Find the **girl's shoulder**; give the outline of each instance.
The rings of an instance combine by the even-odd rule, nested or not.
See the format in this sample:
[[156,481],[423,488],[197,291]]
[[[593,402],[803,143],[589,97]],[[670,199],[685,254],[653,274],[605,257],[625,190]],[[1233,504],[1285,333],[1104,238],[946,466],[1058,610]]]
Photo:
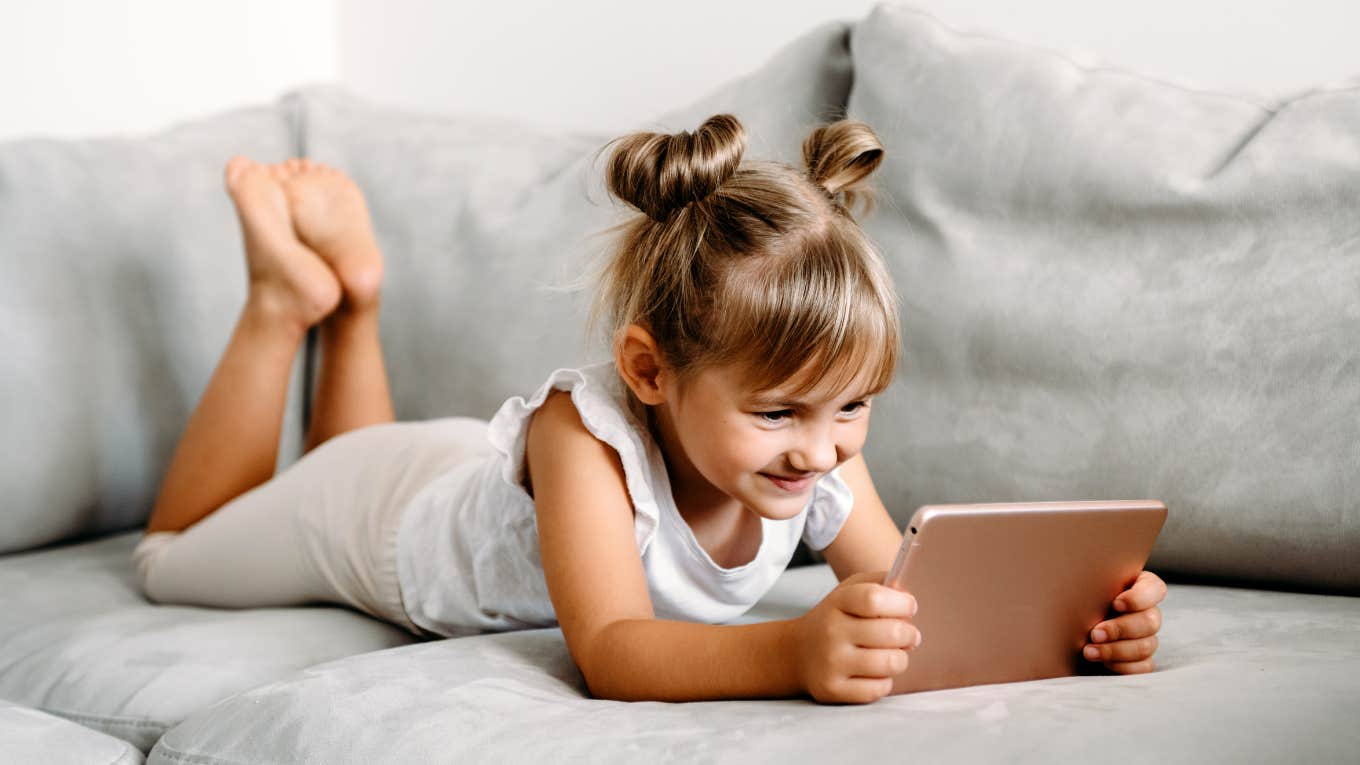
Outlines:
[[[569,391],[557,389],[549,392],[543,403],[531,414],[526,430],[525,469],[524,486],[533,499],[534,456],[556,460],[562,457],[570,464],[572,474],[597,476],[604,472],[619,480],[609,482],[615,487],[626,487],[625,469],[619,452],[597,437],[588,429],[582,416]],[[589,487],[604,491],[607,487]]]
[[634,441],[627,432],[635,426],[636,415],[631,412],[625,396],[620,391],[621,383],[611,361],[574,368],[567,367],[555,369],[533,394],[527,397],[515,395],[505,400],[490,421],[490,436],[493,444],[509,455],[522,452],[525,436],[531,422],[542,408],[552,400],[552,408],[561,416],[568,408],[574,410],[573,420],[604,441]]
[[568,390],[555,389],[548,392],[544,401],[526,416],[525,431],[526,457],[536,442],[540,449],[545,445],[551,448],[559,449],[587,438],[598,440],[588,429],[580,412]]
[[[490,422],[490,442],[508,458],[504,467],[507,481],[522,488],[537,504],[539,488],[534,479],[544,470],[555,469],[568,461],[573,469],[608,482],[611,494],[624,487],[623,499],[632,506],[632,514],[636,519],[640,507],[648,523],[639,523],[639,533],[646,537],[655,525],[656,510],[649,467],[649,447],[647,435],[638,429],[646,424],[631,407],[612,360],[575,368],[557,368],[530,397],[513,396],[505,401]],[[607,491],[604,487],[571,484],[569,490],[575,492]],[[535,457],[557,463],[551,468],[536,464]]]

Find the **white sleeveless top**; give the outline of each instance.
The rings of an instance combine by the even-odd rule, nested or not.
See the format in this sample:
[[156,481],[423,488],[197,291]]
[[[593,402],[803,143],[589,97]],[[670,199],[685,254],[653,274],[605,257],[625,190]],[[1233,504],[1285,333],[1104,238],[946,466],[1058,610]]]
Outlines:
[[647,426],[645,406],[632,397],[611,360],[579,368],[557,368],[528,401],[517,395],[506,400],[489,423],[488,437],[494,450],[441,474],[415,496],[403,512],[398,532],[397,569],[404,606],[414,624],[435,635],[450,636],[558,625],[542,571],[533,499],[523,487],[527,423],[552,389],[568,390],[587,430],[619,452],[635,514],[635,536],[656,618],[720,624],[742,615],[767,592],[787,566],[801,538],[811,549],[822,550],[835,538],[852,508],[853,495],[836,468],[819,479],[807,505],[797,516],[783,521],[762,518],[762,543],[754,560],[735,568],[722,568],[703,549],[675,506],[663,455]]

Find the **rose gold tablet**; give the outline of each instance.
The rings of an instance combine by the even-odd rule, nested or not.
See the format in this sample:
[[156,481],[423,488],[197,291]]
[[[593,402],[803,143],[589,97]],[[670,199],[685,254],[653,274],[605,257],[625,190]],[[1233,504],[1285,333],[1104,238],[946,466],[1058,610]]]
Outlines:
[[884,584],[912,593],[920,606],[913,622],[922,634],[922,645],[909,652],[909,668],[895,679],[891,694],[1074,675],[1085,661],[1080,654],[1092,628],[1109,615],[1113,599],[1135,581],[1144,566],[1167,515],[1167,507],[1157,500],[1003,503],[922,506],[916,511],[904,532],[904,542]]

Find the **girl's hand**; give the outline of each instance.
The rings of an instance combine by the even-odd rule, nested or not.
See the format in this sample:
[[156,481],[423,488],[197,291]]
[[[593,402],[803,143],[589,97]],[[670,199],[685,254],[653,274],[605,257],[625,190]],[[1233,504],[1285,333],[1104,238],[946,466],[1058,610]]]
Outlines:
[[917,603],[910,593],[881,585],[888,572],[884,570],[856,574],[845,579],[815,607],[795,621],[793,658],[801,685],[818,702],[870,703],[891,692],[894,677],[907,669],[908,652],[920,643],[920,633],[908,619],[916,613]]
[[1151,672],[1154,668],[1152,656],[1158,645],[1157,633],[1162,623],[1162,614],[1157,606],[1164,598],[1167,592],[1166,584],[1156,575],[1144,569],[1132,586],[1114,599],[1112,608],[1124,614],[1113,619],[1100,622],[1091,629],[1090,641],[1083,649],[1084,658],[1093,661],[1101,661],[1110,669],[1121,674],[1127,674]]

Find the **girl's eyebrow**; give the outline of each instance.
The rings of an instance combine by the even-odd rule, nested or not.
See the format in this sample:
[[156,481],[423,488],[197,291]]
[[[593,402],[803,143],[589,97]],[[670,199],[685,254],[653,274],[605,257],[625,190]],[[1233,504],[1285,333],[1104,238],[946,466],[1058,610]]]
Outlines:
[[[776,394],[766,394],[764,395],[754,395],[749,399],[751,403],[755,404],[785,406],[792,408],[800,409],[807,408],[811,402],[790,398]],[[852,401],[857,401],[869,398],[870,393],[864,393],[849,400]]]

